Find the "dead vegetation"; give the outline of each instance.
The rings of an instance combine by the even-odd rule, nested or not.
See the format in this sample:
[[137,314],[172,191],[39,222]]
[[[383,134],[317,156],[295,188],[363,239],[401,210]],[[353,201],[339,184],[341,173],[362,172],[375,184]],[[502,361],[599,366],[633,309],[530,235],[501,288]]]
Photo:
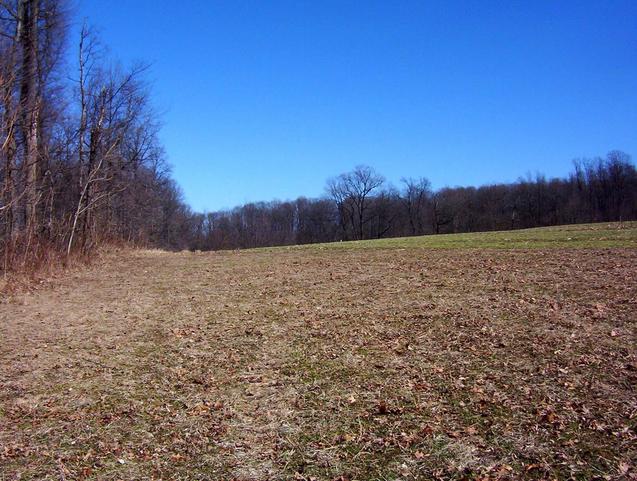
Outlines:
[[303,479],[307,480],[402,479],[636,479],[637,448],[636,249],[595,249],[481,250],[469,249],[367,249],[249,251],[201,254],[146,251],[122,255],[39,292],[17,295],[0,307],[0,472],[3,479]]

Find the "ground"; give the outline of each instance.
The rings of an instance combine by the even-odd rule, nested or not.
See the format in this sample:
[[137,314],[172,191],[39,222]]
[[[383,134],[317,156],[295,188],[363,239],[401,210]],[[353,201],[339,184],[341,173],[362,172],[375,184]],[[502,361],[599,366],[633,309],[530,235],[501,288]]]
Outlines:
[[159,251],[126,251],[107,255],[91,267],[71,272],[42,288],[6,297],[0,307],[0,479],[200,480],[531,479],[637,479],[637,223],[410,239],[215,253],[167,253]]

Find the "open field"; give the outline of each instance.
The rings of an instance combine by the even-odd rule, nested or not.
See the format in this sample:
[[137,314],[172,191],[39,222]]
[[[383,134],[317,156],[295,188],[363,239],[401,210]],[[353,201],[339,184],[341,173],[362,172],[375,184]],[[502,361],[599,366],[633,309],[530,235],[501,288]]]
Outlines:
[[413,479],[601,479],[637,479],[637,223],[624,223],[480,234],[400,239],[233,252],[204,253],[124,252],[38,291],[16,295],[0,305],[0,479],[173,479],[296,480]]

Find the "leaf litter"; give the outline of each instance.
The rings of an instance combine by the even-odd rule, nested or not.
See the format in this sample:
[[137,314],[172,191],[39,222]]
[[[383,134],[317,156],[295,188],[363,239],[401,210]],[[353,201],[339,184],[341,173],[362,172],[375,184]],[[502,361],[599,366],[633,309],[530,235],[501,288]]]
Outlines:
[[476,480],[539,479],[637,479],[637,420],[636,278],[637,252],[633,249],[470,250],[372,249],[282,250],[160,255],[145,251],[127,252],[37,292],[18,294],[0,307],[0,473],[4,479],[215,479],[241,480],[472,479]]

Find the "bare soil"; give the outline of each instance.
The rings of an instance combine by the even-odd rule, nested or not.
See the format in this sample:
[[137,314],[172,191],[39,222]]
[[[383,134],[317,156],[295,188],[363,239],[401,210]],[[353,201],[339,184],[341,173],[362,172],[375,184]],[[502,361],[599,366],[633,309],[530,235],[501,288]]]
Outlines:
[[46,289],[17,295],[0,305],[0,479],[154,479],[205,480],[504,479],[637,479],[637,249],[523,249],[308,249],[194,254],[136,251],[114,256],[100,266],[80,271]]

